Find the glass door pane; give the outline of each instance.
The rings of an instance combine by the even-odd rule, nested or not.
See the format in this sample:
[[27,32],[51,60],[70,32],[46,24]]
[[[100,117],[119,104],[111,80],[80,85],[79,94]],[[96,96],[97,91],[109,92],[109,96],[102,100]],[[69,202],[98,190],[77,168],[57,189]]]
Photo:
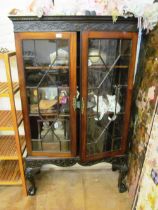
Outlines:
[[71,113],[70,102],[70,93],[71,89],[70,84],[70,39],[29,39],[27,40],[22,40],[22,47],[23,59],[25,74],[26,88],[29,114],[29,118],[31,134],[32,147],[32,151],[38,152],[61,153],[71,153],[71,144],[70,117]]
[[[84,152],[81,159],[90,160],[107,156],[121,154],[125,138],[124,133],[127,133],[128,127],[125,123],[128,124],[129,116],[127,106],[130,106],[131,101],[130,97],[127,105],[127,99],[129,95],[129,78],[132,79],[131,69],[132,45],[132,37],[124,38],[125,36],[119,34],[119,39],[113,32],[112,35],[110,33],[105,33],[94,32],[83,34],[83,48],[88,47],[83,58],[83,73],[82,91],[83,101],[86,106],[85,110],[82,115],[82,129],[85,122],[86,126],[86,131],[82,136],[82,148]],[[87,87],[85,91],[83,87]]]

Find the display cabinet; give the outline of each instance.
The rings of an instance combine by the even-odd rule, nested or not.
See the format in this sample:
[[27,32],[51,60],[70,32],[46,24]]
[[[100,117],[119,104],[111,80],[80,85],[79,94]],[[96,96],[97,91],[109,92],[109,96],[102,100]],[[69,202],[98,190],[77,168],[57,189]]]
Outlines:
[[120,17],[117,22],[113,25],[111,17],[81,17],[43,17],[39,19],[35,17],[9,17],[13,20],[14,26],[15,36],[20,82],[20,86],[28,154],[26,161],[26,176],[32,183],[29,193],[34,194],[36,189],[33,177],[43,164],[49,163],[61,166],[70,166],[78,162],[80,165],[91,165],[100,161],[111,162],[114,170],[120,170],[119,187],[121,192],[126,190],[124,179],[128,169],[127,166],[128,130],[129,125],[132,93],[137,41],[137,36],[136,19],[131,18],[125,19]]

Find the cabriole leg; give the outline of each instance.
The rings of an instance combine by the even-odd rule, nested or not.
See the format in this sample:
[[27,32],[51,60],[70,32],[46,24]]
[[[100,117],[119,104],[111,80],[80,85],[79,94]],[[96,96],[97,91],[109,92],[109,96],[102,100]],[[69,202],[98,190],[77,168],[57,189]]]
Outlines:
[[30,185],[28,189],[28,195],[32,196],[35,195],[37,189],[35,185],[35,181],[34,178],[36,174],[40,173],[40,168],[26,168],[25,173],[26,178],[30,183]]

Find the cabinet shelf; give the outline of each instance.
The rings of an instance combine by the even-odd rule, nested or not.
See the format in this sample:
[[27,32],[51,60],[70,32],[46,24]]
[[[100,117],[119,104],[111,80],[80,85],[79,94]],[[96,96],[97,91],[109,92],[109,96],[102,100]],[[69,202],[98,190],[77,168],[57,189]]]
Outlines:
[[41,116],[46,117],[53,117],[51,116],[55,117],[53,116],[64,117],[68,117],[71,115],[69,114],[64,113],[66,114],[59,114],[56,112],[52,113],[39,113],[41,114],[37,113],[30,113],[29,116],[33,116],[31,117],[36,116],[37,117],[41,115]]
[[18,161],[14,160],[11,161],[7,160],[1,160],[0,163],[0,185],[21,185],[22,183],[20,175],[20,173]]
[[[12,116],[12,112],[10,111],[0,111],[0,130],[14,130],[14,128]],[[23,119],[22,114],[22,112],[21,111],[17,111],[17,122],[18,126],[20,125]]]
[[34,85],[28,85],[27,84],[26,89],[30,89],[41,88],[52,88],[65,89],[69,89],[69,86],[63,85],[64,86],[60,85],[61,86],[57,85],[48,85],[47,87],[43,86],[40,86],[40,88],[37,84],[36,86]]
[[[16,146],[15,137],[13,136],[0,136],[0,160],[18,160],[17,148]],[[25,147],[25,140],[24,136],[21,136],[20,138],[20,142],[22,154],[23,154]]]
[[70,67],[66,66],[50,66],[52,67],[48,66],[26,66],[25,69],[28,70],[66,70]]
[[[9,90],[8,83],[4,82],[0,82],[0,97],[8,97],[9,95]],[[19,84],[16,82],[14,82],[13,85],[13,93],[15,94],[19,89]]]
[[[97,69],[96,70],[100,69],[104,69],[109,68],[112,66],[98,65],[92,65],[87,67],[89,68],[87,69],[95,69],[93,70]],[[130,67],[126,65],[117,65],[112,68],[117,69],[127,69]]]
[[[28,70],[66,70],[70,67],[66,66],[51,66],[53,67],[45,66],[26,66],[25,69]],[[93,65],[88,67],[90,69],[102,69],[109,68],[112,66],[97,65]],[[118,65],[113,68],[124,69],[126,69],[130,67],[126,65],[122,65],[118,66]]]

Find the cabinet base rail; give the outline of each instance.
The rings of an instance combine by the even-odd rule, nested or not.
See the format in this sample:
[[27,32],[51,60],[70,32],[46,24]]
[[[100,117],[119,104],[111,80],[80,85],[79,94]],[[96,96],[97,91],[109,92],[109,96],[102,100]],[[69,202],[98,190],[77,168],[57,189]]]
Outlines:
[[37,157],[39,158],[31,157],[26,157],[25,161],[26,163],[26,167],[25,174],[26,178],[29,182],[28,191],[28,195],[32,196],[36,194],[37,188],[35,183],[35,179],[36,175],[40,173],[40,170],[42,166],[46,164],[50,164],[62,167],[69,167],[74,165],[77,163],[82,166],[91,166],[98,163],[104,162],[111,163],[112,165],[112,171],[119,171],[118,186],[119,192],[122,193],[126,191],[127,191],[126,180],[127,179],[125,179],[128,172],[128,158],[127,154],[122,156],[109,158],[105,158],[101,160],[90,161],[86,162],[81,162],[80,158],[79,157],[71,158],[55,158]]

